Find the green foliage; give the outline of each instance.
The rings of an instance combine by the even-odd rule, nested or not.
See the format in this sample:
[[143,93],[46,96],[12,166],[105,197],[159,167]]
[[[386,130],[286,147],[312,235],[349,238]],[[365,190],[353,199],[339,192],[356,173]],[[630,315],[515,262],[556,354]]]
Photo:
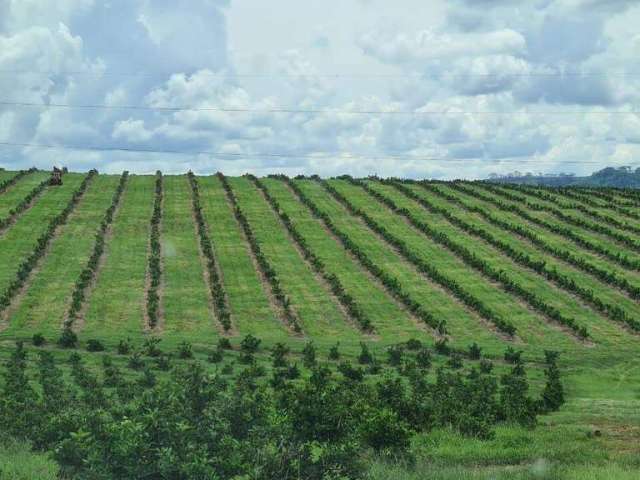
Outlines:
[[481,358],[482,350],[480,346],[475,342],[469,346],[468,349],[468,355],[470,359],[474,360],[478,360]]
[[256,353],[259,349],[260,344],[262,340],[250,334],[247,334],[241,342],[241,350],[246,353],[251,354]]
[[192,359],[193,357],[193,351],[192,344],[186,341],[184,341],[179,344],[178,349],[178,358],[183,359]]
[[368,364],[372,363],[373,359],[373,357],[369,349],[367,344],[363,342],[360,342],[361,351],[358,357],[358,360],[360,364]]
[[32,336],[32,342],[34,346],[38,347],[42,346],[46,344],[46,340],[42,334],[38,333],[37,333]]
[[314,367],[317,363],[316,356],[316,349],[313,342],[307,342],[302,352],[303,354],[303,363],[306,368],[310,368]]
[[76,334],[69,328],[64,328],[57,342],[60,347],[65,348],[71,349],[72,348],[76,348],[78,343],[78,338]]
[[120,355],[128,355],[132,349],[131,343],[130,339],[123,340],[121,339],[118,344],[117,347],[117,353]]
[[105,350],[105,348],[103,344],[99,340],[93,339],[91,339],[87,341],[87,345],[86,347],[88,352],[101,352]]
[[340,359],[339,342],[335,343],[337,344],[331,346],[329,351],[328,358],[331,360],[336,361]]

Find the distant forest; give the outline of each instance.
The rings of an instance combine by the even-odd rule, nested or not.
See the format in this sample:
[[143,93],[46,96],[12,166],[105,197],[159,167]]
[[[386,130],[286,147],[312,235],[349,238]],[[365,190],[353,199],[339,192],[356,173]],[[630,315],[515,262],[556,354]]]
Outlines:
[[593,173],[589,176],[582,177],[564,173],[556,174],[535,175],[531,173],[523,174],[519,172],[515,172],[505,175],[491,174],[487,181],[501,183],[510,183],[534,185],[557,186],[595,186],[610,187],[633,188],[640,188],[640,168],[633,169],[627,166],[616,167],[608,167]]

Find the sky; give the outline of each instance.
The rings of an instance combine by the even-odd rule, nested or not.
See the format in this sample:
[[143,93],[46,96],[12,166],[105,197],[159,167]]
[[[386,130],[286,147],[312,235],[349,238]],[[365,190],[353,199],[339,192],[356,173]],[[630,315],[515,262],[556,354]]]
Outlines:
[[0,168],[13,169],[58,165],[81,171],[96,167],[100,172],[181,173],[269,174],[372,175],[420,178],[486,178],[490,173],[529,172],[586,174],[606,166],[640,166],[640,2],[624,0],[310,0],[0,0]]

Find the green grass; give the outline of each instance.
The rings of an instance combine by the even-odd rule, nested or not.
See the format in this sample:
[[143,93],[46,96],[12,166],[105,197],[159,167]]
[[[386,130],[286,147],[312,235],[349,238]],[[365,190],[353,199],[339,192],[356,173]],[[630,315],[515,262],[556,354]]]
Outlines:
[[112,236],[107,242],[104,263],[98,272],[97,283],[88,300],[89,304],[83,329],[84,335],[109,340],[112,344],[129,335],[138,336],[144,331],[145,283],[147,260],[149,225],[154,195],[154,178],[149,176],[139,176],[131,175],[122,197],[120,209],[114,219]]
[[286,231],[262,195],[248,179],[242,178],[229,179],[240,206],[248,220],[263,252],[278,274],[284,291],[290,298],[294,311],[298,314],[304,334],[318,343],[334,342],[339,339],[350,340],[359,333],[349,323],[338,307],[338,302],[330,293],[329,289],[319,281],[309,265],[301,260],[301,256],[288,236]]
[[59,479],[59,469],[56,463],[46,454],[33,452],[27,444],[8,439],[3,439],[0,433],[0,480],[52,480]]
[[263,284],[251,258],[249,247],[234,217],[220,180],[213,176],[198,179],[202,208],[221,273],[231,312],[232,331],[239,335],[253,334],[270,341],[279,341],[288,337],[288,333],[272,309],[267,295],[268,287]]
[[163,280],[161,290],[162,336],[193,338],[203,340],[215,338],[217,321],[214,317],[208,291],[208,287],[203,276],[203,264],[200,258],[195,222],[192,216],[191,189],[186,176],[173,176],[164,178],[163,192],[164,196],[163,212],[161,224],[161,233]]
[[105,211],[109,207],[119,179],[115,176],[100,175],[93,180],[79,203],[65,225],[61,227],[41,265],[32,277],[31,284],[12,315],[10,327],[3,335],[8,336],[28,336],[36,330],[51,338],[59,334],[66,314],[69,308],[71,295],[76,281],[86,264],[95,244],[95,235],[104,216]]
[[[49,176],[43,172],[34,172],[23,177],[6,191],[0,195],[0,219],[8,217],[10,210],[17,206],[18,203],[22,200],[36,187],[45,179]],[[0,182],[2,182],[3,178],[0,178]]]
[[63,210],[82,181],[85,175],[75,174],[69,174],[66,178],[63,186],[53,188],[45,195],[31,208],[27,211],[6,231],[0,235],[0,284],[0,292],[4,290],[15,277],[17,271],[24,258],[34,250],[37,240],[46,230],[50,221]]

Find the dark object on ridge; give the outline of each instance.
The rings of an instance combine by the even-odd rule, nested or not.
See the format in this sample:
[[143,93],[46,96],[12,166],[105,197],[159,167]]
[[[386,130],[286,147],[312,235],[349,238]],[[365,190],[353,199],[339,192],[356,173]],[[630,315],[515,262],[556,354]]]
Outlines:
[[57,168],[54,165],[51,177],[49,181],[49,185],[54,186],[59,186],[63,184],[62,180],[63,170]]

